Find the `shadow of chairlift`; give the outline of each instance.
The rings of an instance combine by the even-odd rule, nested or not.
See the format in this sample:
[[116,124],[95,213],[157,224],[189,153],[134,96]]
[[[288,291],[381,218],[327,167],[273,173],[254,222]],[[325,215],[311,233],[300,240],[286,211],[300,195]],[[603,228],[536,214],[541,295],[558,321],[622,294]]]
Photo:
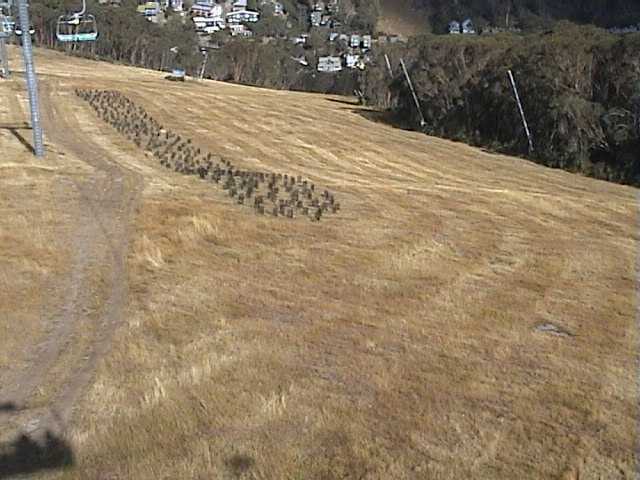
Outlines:
[[22,124],[0,124],[0,130],[6,130],[10,132],[25,148],[28,152],[34,154],[35,152],[33,145],[19,132],[22,130],[32,130],[32,128],[27,122]]
[[67,468],[73,465],[75,461],[72,449],[66,440],[47,429],[42,440],[38,441],[24,433],[19,435],[14,441],[4,444],[0,444],[0,479],[6,479],[21,475],[33,474],[37,472],[48,470]]

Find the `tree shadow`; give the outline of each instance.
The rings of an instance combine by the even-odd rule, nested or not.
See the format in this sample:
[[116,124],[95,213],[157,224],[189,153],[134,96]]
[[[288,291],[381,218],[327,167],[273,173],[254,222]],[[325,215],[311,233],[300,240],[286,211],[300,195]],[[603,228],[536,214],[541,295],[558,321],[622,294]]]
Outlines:
[[360,116],[371,122],[384,124],[400,130],[409,131],[415,131],[423,133],[428,133],[425,128],[422,128],[409,122],[404,118],[390,111],[372,109],[368,108],[355,108],[350,111]]
[[355,106],[359,105],[359,104],[358,100],[340,99],[330,98],[325,99],[329,102],[353,106]]
[[20,130],[33,130],[29,125],[25,123],[26,124],[0,124],[0,130],[6,130],[10,132],[30,153],[35,154],[35,151],[32,145],[20,132]]
[[39,471],[66,468],[74,465],[74,454],[68,442],[62,438],[47,430],[42,441],[37,441],[25,434],[21,434],[17,439],[7,444],[0,444],[0,479],[10,478],[19,475],[32,474]]

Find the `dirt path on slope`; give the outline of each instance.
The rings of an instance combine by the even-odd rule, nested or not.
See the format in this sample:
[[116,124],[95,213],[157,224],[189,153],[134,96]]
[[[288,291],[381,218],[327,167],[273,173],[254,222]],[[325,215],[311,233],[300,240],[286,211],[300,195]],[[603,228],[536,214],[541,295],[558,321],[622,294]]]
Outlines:
[[41,82],[41,112],[48,148],[56,148],[64,154],[71,154],[94,169],[91,175],[73,176],[58,188],[76,189],[79,201],[68,207],[74,218],[69,247],[72,252],[71,274],[63,285],[58,285],[43,294],[53,296],[48,303],[51,309],[43,320],[49,329],[46,340],[32,347],[27,366],[3,379],[0,388],[0,400],[17,406],[18,410],[10,419],[16,430],[36,437],[47,430],[61,435],[73,412],[74,404],[91,379],[98,361],[108,351],[112,334],[124,317],[127,297],[127,280],[126,261],[129,244],[130,230],[142,185],[142,177],[118,164],[110,153],[89,139],[83,138],[72,107],[64,98],[68,93],[52,82]]

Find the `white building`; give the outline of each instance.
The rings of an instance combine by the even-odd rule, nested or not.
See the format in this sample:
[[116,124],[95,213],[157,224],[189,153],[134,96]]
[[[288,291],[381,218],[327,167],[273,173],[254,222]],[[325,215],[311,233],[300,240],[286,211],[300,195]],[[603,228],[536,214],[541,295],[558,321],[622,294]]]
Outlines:
[[342,62],[340,57],[330,56],[319,57],[317,69],[320,72],[330,72],[328,73],[338,72],[342,70]]
[[472,34],[470,35],[476,34],[476,31],[473,23],[471,19],[466,19],[462,24],[462,33],[465,34]]
[[247,29],[245,25],[236,23],[237,24],[232,24],[228,25],[228,27],[232,36],[250,37],[254,34],[251,30]]
[[247,0],[236,0],[233,2],[232,9],[235,11],[239,11],[246,10],[247,8]]
[[216,4],[212,4],[212,5],[199,1],[193,5],[190,10],[190,14],[193,16],[198,16],[202,17],[215,18],[223,21],[223,6]]
[[459,22],[455,21],[451,21],[448,26],[448,33],[451,34],[460,34],[461,29],[460,24]]
[[351,53],[346,53],[345,58],[346,67],[351,69],[356,68],[360,59],[359,55]]
[[220,17],[206,17],[196,16],[191,17],[197,32],[211,34],[218,31],[225,29],[225,24],[224,20]]
[[352,34],[350,37],[349,45],[353,48],[359,48],[360,46],[361,40],[361,36],[357,34]]
[[292,40],[295,45],[305,45],[307,42],[309,35],[305,33],[306,34],[302,34],[299,36],[295,37],[294,36]]
[[312,11],[310,14],[310,22],[312,26],[320,26],[322,22],[322,13],[318,11]]
[[259,21],[259,12],[247,10],[240,10],[236,11],[232,11],[226,15],[226,20],[228,24],[237,24],[246,22],[250,23],[254,23]]

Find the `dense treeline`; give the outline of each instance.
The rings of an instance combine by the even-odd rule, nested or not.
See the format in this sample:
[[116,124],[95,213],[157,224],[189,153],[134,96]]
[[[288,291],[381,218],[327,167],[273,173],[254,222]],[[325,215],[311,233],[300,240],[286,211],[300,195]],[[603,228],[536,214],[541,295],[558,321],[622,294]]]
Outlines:
[[[618,182],[640,185],[640,56],[640,35],[615,36],[593,27],[581,27],[561,22],[550,32],[522,36],[505,34],[486,38],[452,38],[448,36],[428,36],[412,41],[404,54],[430,133],[515,154],[528,155],[527,141],[507,75],[510,68],[515,74],[527,119],[534,137],[534,151],[529,157],[543,164]],[[407,126],[418,126],[419,117],[412,97],[401,74],[385,81],[378,68],[368,70],[367,95],[372,103],[386,106],[395,118]]]
[[636,0],[447,0],[414,0],[416,8],[426,11],[435,32],[444,32],[450,19],[471,17],[477,26],[490,25],[501,27],[518,25],[525,29],[533,29],[550,26],[551,22],[559,20],[569,20],[576,23],[592,24],[603,27],[624,26],[640,22],[640,3]]

